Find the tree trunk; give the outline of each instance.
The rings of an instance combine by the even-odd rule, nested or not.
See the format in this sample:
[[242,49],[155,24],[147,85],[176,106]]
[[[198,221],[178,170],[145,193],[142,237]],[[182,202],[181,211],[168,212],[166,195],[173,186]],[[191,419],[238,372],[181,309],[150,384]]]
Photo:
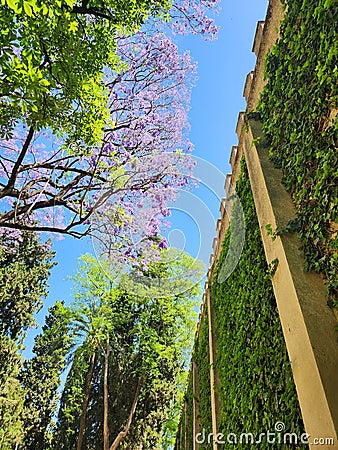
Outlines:
[[106,347],[104,355],[104,384],[103,413],[104,417],[103,418],[103,450],[109,450],[109,438],[108,415],[108,379],[109,357],[109,337],[107,337],[106,342]]
[[126,436],[130,428],[133,417],[135,413],[140,392],[142,385],[142,379],[140,378],[138,382],[138,383],[135,394],[134,399],[128,419],[125,427],[123,431],[120,432],[111,446],[109,450],[116,450],[120,444]]
[[86,380],[85,391],[85,395],[82,406],[82,410],[80,422],[79,432],[77,444],[77,450],[81,450],[82,446],[85,428],[86,415],[88,406],[90,389],[93,373],[96,355],[96,351],[94,351],[91,356],[90,362],[87,374]]

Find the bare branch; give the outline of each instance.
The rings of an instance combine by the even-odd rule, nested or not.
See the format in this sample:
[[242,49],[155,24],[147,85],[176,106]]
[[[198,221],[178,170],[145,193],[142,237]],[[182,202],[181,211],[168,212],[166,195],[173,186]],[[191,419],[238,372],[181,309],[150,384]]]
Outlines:
[[19,169],[25,157],[34,134],[34,130],[33,126],[31,126],[22,149],[12,170],[11,175],[6,186],[0,194],[0,198],[1,198],[7,195],[7,191],[11,191],[15,184],[16,179],[19,171]]

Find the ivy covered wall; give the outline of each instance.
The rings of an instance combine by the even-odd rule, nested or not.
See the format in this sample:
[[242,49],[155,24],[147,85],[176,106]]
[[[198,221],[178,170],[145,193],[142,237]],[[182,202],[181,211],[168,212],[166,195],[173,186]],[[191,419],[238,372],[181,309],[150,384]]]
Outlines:
[[[280,38],[267,57],[266,64],[267,83],[262,94],[258,110],[269,142],[271,159],[283,171],[283,183],[291,195],[297,211],[297,217],[289,229],[298,231],[305,259],[305,269],[321,273],[326,280],[329,306],[338,305],[338,111],[338,41],[337,37],[338,5],[337,0],[281,0],[287,8],[281,27]],[[226,233],[220,258],[214,271],[210,289],[214,318],[213,331],[217,348],[215,366],[219,387],[216,391],[220,406],[217,428],[226,437],[230,432],[238,436],[246,431],[256,435],[267,431],[274,432],[276,422],[283,422],[286,432],[301,436],[304,430],[290,365],[286,350],[271,282],[274,268],[267,266],[249,180],[244,160],[235,189],[241,200],[246,220],[246,241],[240,261],[232,275],[223,283],[218,283],[217,276],[229,246],[230,230]],[[308,448],[304,445],[276,443],[272,444],[263,440],[258,447],[279,449]],[[207,351],[206,347],[202,358],[202,329],[193,356],[201,362]],[[248,443],[224,443],[220,449],[248,448]],[[208,399],[210,394],[204,385],[207,376],[198,389],[205,392]],[[207,416],[205,403],[201,415]],[[200,408],[203,401],[200,394]],[[206,368],[211,369],[206,360]]]
[[[242,204],[246,225],[246,238],[241,258],[236,268],[229,278],[223,283],[218,283],[218,275],[227,254],[230,237],[230,228],[226,233],[220,257],[215,269],[211,286],[211,300],[214,313],[213,334],[217,344],[215,365],[216,375],[219,380],[219,387],[216,391],[220,405],[217,432],[222,433],[226,442],[228,435],[232,433],[237,436],[236,448],[247,448],[247,442],[239,442],[241,433],[252,433],[256,441],[260,433],[275,432],[275,425],[279,422],[283,422],[286,433],[294,433],[300,438],[304,431],[301,415],[272,287],[273,267],[268,267],[265,257],[247,170],[243,159],[236,189]],[[199,336],[195,344],[193,359],[197,363],[199,378],[199,390],[195,395],[199,398],[200,420],[200,430],[204,428],[206,437],[212,432],[211,415],[209,352],[207,310],[201,324]],[[308,448],[306,445],[296,445],[288,441],[285,447],[278,444],[274,447],[272,443],[263,438],[259,448]],[[234,449],[234,443],[225,443],[220,446],[225,449]],[[204,449],[213,448],[206,440],[199,448]],[[191,421],[188,428],[189,438],[193,433],[193,425]],[[192,383],[188,387],[187,398],[191,396]],[[187,449],[183,446],[176,446],[177,450]]]
[[[210,373],[209,339],[208,312],[205,307],[203,318],[201,322],[198,339],[196,341],[193,356],[196,366],[196,373],[198,380],[198,390],[197,394],[198,406],[198,412],[199,432],[205,430],[205,434],[208,435],[212,432],[211,396]],[[212,444],[205,442],[198,447],[202,450],[212,450]]]
[[[304,431],[289,360],[287,354],[271,282],[273,267],[268,267],[266,261],[255,210],[249,179],[244,161],[242,161],[241,172],[236,185],[236,191],[242,203],[246,225],[246,239],[240,260],[231,276],[224,283],[219,283],[217,279],[220,269],[227,254],[231,230],[229,229],[225,237],[221,254],[213,278],[211,289],[211,298],[215,316],[214,329],[215,339],[217,343],[216,370],[220,380],[219,400],[221,404],[218,431],[226,436],[231,432],[239,436],[244,432],[250,432],[257,436],[266,431],[274,432],[276,422],[285,423],[285,432],[296,433],[299,437]],[[272,448],[270,443],[263,441],[259,448]],[[246,448],[245,444],[238,443],[236,448]],[[224,448],[233,448],[233,445],[225,445]]]
[[175,446],[175,450],[180,450],[184,449],[189,450],[193,450],[193,419],[194,421],[193,412],[193,400],[194,396],[193,381],[193,375],[192,370],[190,370],[188,380],[186,392],[184,398],[184,403],[182,409],[180,421],[176,438]]
[[[212,432],[211,397],[209,343],[209,337],[208,316],[205,308],[205,313],[202,318],[198,338],[196,339],[193,351],[193,359],[196,369],[195,375],[197,379],[198,388],[194,393],[193,384],[193,378],[192,367],[190,371],[185,399],[185,408],[182,409],[181,420],[176,440],[175,450],[193,450],[193,423],[194,419],[193,414],[193,402],[195,401],[197,405],[197,419],[199,423],[199,427],[198,431],[204,430],[207,435]],[[201,450],[212,450],[212,445],[207,443],[199,445]]]
[[276,165],[282,168],[285,186],[291,194],[297,209],[297,220],[294,226],[299,232],[306,262],[306,268],[323,273],[326,277],[330,304],[337,304],[338,292],[338,141],[338,69],[337,65],[338,49],[338,4],[336,0],[288,0],[286,13],[281,25],[281,37],[268,56],[266,67],[267,84],[262,93],[259,108],[263,121],[264,129],[271,141],[270,150],[272,158]]

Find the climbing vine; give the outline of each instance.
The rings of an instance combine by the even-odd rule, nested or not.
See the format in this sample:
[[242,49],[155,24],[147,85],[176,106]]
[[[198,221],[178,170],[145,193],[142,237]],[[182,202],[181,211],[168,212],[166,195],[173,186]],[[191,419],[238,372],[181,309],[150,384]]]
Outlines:
[[194,394],[193,389],[193,380],[192,371],[190,371],[187,391],[186,394],[186,402],[185,435],[186,433],[185,440],[185,444],[183,448],[189,450],[193,450],[193,398]]
[[[281,0],[287,9],[280,30],[280,38],[267,56],[265,69],[267,81],[254,119],[262,119],[264,131],[269,141],[270,155],[276,166],[282,168],[284,185],[291,195],[297,211],[297,217],[290,226],[299,233],[307,269],[322,273],[326,280],[329,304],[338,306],[338,154],[337,150],[338,132],[338,70],[337,66],[338,44],[337,34],[338,4],[336,0]],[[246,241],[240,261],[232,275],[223,283],[218,283],[218,274],[228,251],[231,229],[227,231],[211,285],[211,294],[215,317],[213,330],[217,344],[215,368],[219,379],[218,393],[220,404],[218,431],[226,436],[233,432],[232,439],[245,431],[257,436],[260,432],[275,431],[276,422],[285,423],[285,432],[301,436],[304,430],[290,364],[286,350],[271,282],[278,260],[270,268],[266,262],[246,167],[242,161],[241,173],[237,181],[236,190],[241,200],[246,220]],[[199,369],[200,419],[207,419],[207,405],[201,403],[211,395],[204,386],[206,372]],[[207,351],[202,322],[199,339],[195,345],[194,357],[198,368]],[[308,448],[305,444],[282,442],[272,445],[264,439],[259,448]],[[247,448],[248,443],[238,442],[224,443],[221,448]]]
[[[199,335],[195,341],[192,359],[196,365],[196,373],[198,381],[197,383],[198,387],[197,392],[194,392],[193,385],[193,371],[191,365],[190,369],[187,388],[185,396],[185,407],[182,411],[181,418],[176,439],[175,450],[193,450],[194,430],[193,426],[194,416],[193,402],[195,401],[198,405],[198,417],[196,418],[199,423],[199,429],[196,430],[196,433],[204,432],[207,437],[212,431],[211,402],[210,369],[209,359],[209,338],[208,317],[206,312],[203,316],[201,322]],[[200,450],[212,450],[212,444],[206,442],[199,445]]]
[[[258,448],[267,449],[273,448],[284,449],[305,449],[308,445],[300,443],[304,429],[290,364],[286,349],[271,281],[275,267],[267,264],[265,257],[251,189],[245,162],[242,161],[240,174],[235,188],[243,208],[246,226],[246,238],[240,261],[231,276],[221,283],[217,280],[228,251],[231,229],[227,230],[219,260],[214,271],[210,289],[214,315],[213,324],[213,334],[217,343],[215,364],[216,376],[218,380],[216,391],[219,402],[219,415],[216,432],[223,434],[223,449],[247,449],[249,444],[245,440],[240,441],[242,433],[252,433],[255,444],[261,433],[275,433],[275,446],[264,437]],[[207,357],[209,351],[207,313],[202,320],[199,336],[195,344],[193,358],[198,368],[199,382],[199,404],[201,425],[205,426],[207,436],[211,426],[210,379],[206,372],[211,369]],[[285,426],[285,433],[294,433],[298,440],[297,444],[282,433],[276,432],[275,425],[281,421]],[[185,398],[190,399],[192,384],[190,384]],[[192,421],[188,425],[189,435],[192,431]],[[207,441],[200,448],[207,449]],[[182,450],[177,445],[176,450]]]
[[[209,341],[208,312],[206,310],[201,322],[199,336],[195,343],[195,346],[193,355],[197,370],[198,384],[198,395],[199,409],[198,418],[200,426],[197,432],[204,433],[207,437],[212,431],[211,400],[210,370]],[[207,442],[200,444],[199,448],[202,450],[212,450],[212,444]],[[204,440],[202,435],[200,440]]]
[[[240,261],[231,276],[223,283],[218,283],[218,275],[226,257],[230,238],[230,228],[227,232],[220,257],[215,271],[211,287],[211,297],[215,315],[214,326],[215,339],[217,343],[216,362],[216,369],[220,382],[219,398],[221,406],[218,430],[226,436],[233,432],[239,438],[235,448],[247,448],[247,444],[239,442],[240,433],[250,432],[257,438],[261,432],[275,432],[275,424],[282,421],[285,425],[285,432],[296,433],[299,437],[304,433],[301,415],[283,335],[271,282],[272,273],[266,262],[253,200],[249,179],[244,161],[242,161],[241,172],[236,185],[236,190],[242,203],[246,225],[246,239]],[[308,448],[287,443],[285,447],[279,445],[275,448]],[[270,443],[263,439],[260,448],[272,448]],[[234,444],[227,443],[222,448],[233,448]]]
[[337,304],[338,292],[338,153],[337,149],[338,135],[338,69],[337,65],[338,45],[337,31],[338,15],[338,3],[334,0],[288,0],[286,13],[281,25],[280,38],[266,59],[266,70],[267,84],[262,93],[259,109],[263,122],[263,128],[270,140],[270,153],[275,164],[283,170],[283,181],[287,189],[291,194],[297,210],[297,224],[306,263],[306,269],[322,273],[326,278],[330,305]]

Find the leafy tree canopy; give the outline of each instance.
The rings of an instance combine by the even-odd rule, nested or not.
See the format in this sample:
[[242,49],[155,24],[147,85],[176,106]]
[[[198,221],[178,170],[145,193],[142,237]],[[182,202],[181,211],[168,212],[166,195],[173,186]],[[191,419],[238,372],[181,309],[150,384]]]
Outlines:
[[[184,181],[173,152],[178,149],[184,153],[192,147],[185,137],[191,80],[197,66],[190,61],[189,51],[180,56],[176,46],[163,32],[165,20],[169,18],[176,32],[185,33],[189,31],[211,39],[217,32],[217,28],[207,14],[208,10],[216,5],[217,1],[149,1],[99,2],[84,0],[80,5],[72,0],[47,2],[4,0],[0,8],[0,63],[2,70],[0,81],[0,192],[1,205],[0,227],[67,233],[80,237],[87,231],[88,219],[107,197],[107,193],[119,195],[120,199],[112,201],[125,212],[126,206],[122,198],[134,191],[143,193],[159,185],[165,190],[180,187]],[[134,33],[149,16],[162,20],[161,24],[148,21],[145,30]],[[163,161],[158,157],[164,152],[171,154]],[[114,216],[122,211],[116,210]],[[72,230],[79,226],[78,232]]]
[[[173,250],[163,250],[163,260],[150,266],[146,277],[154,279],[173,279],[190,267],[185,288],[172,294],[168,291],[165,297],[162,291],[156,292],[154,286],[146,286],[136,292],[134,282],[130,285],[126,282],[116,286],[109,273],[111,267],[108,261],[99,262],[89,254],[83,258],[75,280],[75,303],[70,309],[74,317],[73,326],[81,337],[72,368],[68,377],[62,399],[55,444],[59,448],[115,448],[117,444],[124,448],[156,448],[164,438],[168,441],[178,418],[171,412],[179,412],[175,407],[179,397],[179,388],[184,382],[188,353],[191,346],[196,317],[195,308],[199,291],[199,281],[202,275],[202,266],[187,254]],[[168,419],[168,427],[164,426]]]
[[105,65],[115,70],[118,66],[115,39],[118,32],[134,32],[150,14],[156,14],[169,8],[169,2],[165,0],[151,1],[147,0],[135,1],[92,1],[56,0],[51,2],[31,0],[7,0],[2,2],[0,18],[0,63],[2,70],[0,85],[1,96],[0,105],[1,112],[0,131],[2,136],[10,136],[16,123],[20,120],[28,126],[38,129],[49,127],[58,135],[67,135],[74,140],[79,139],[90,145],[100,140],[103,128],[108,119],[106,104],[107,98],[103,90],[102,79],[102,70]]
[[96,144],[101,138],[103,129],[109,119],[108,111],[106,107],[107,95],[102,85],[103,68],[118,69],[120,60],[116,53],[116,36],[123,34],[133,34],[151,16],[165,19],[174,18],[177,30],[183,32],[190,28],[195,33],[199,32],[206,36],[215,34],[217,30],[204,11],[218,2],[156,0],[124,1],[108,0],[101,1],[93,0],[56,0],[52,1],[36,0],[2,0],[0,8],[0,65],[2,69],[0,85],[1,98],[0,103],[0,137],[11,137],[15,124],[19,121],[37,130],[50,127],[57,135],[66,135],[74,140],[80,139],[88,145]]

